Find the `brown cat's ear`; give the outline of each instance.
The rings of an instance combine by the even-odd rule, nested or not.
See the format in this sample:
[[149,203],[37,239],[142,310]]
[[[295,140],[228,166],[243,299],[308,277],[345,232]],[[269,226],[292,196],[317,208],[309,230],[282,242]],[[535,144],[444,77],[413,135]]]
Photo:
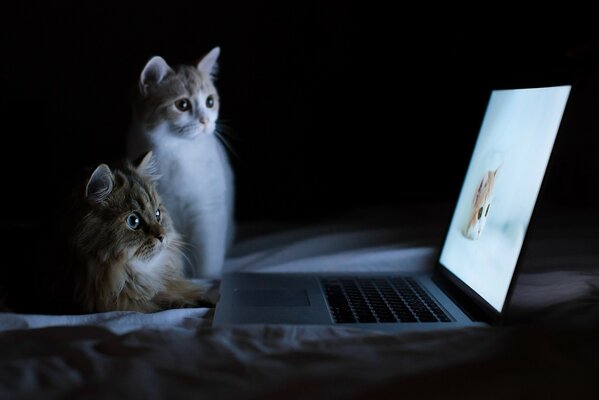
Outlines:
[[92,203],[102,203],[112,191],[114,184],[114,177],[109,167],[105,164],[100,164],[92,174],[86,186],[85,193],[86,199]]
[[218,67],[217,60],[220,54],[220,47],[215,47],[200,60],[197,65],[197,69],[204,74],[214,77],[216,76],[218,71]]
[[134,163],[136,167],[136,171],[141,175],[147,178],[152,181],[157,181],[160,176],[158,172],[158,168],[152,156],[152,151],[149,151],[137,159]]
[[153,56],[148,62],[143,69],[140,76],[140,80],[139,84],[140,90],[143,94],[147,94],[148,89],[149,87],[157,85],[164,80],[164,79],[169,73],[173,71],[163,58],[159,56]]

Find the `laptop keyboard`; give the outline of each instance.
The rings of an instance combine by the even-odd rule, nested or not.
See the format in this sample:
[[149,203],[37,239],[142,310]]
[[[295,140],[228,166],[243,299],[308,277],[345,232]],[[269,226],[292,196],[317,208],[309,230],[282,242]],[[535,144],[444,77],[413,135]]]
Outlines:
[[336,323],[381,323],[404,322],[451,322],[450,318],[437,302],[431,298],[414,278],[363,278],[327,277],[321,279],[330,310]]

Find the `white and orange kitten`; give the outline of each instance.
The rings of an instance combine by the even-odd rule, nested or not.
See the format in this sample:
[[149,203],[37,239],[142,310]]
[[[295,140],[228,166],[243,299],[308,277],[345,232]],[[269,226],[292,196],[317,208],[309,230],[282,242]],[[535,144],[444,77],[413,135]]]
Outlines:
[[484,174],[476,189],[472,202],[472,206],[467,225],[464,230],[464,235],[471,240],[478,240],[484,230],[491,206],[496,179],[496,176],[499,169],[488,171]]
[[220,49],[216,47],[206,54],[195,66],[185,64],[172,69],[160,56],[153,56],[143,68],[139,80],[139,89],[133,104],[133,117],[128,139],[128,157],[133,160],[151,149],[159,175],[158,190],[178,230],[186,243],[186,275],[196,278],[212,278],[220,275],[227,250],[232,241],[234,233],[233,205],[234,201],[234,186],[232,169],[225,149],[219,139],[217,128],[217,120],[219,116],[219,96],[214,83]]

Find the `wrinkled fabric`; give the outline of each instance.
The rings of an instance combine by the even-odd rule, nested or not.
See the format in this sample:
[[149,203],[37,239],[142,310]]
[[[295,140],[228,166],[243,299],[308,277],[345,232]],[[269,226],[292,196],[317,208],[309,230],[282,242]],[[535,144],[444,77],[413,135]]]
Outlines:
[[[586,240],[597,240],[595,233],[587,231],[561,233],[549,226],[536,234],[530,245],[509,309],[508,322],[502,327],[468,328],[429,332],[419,331],[388,334],[336,326],[247,326],[211,328],[213,310],[200,308],[178,309],[149,314],[122,312],[59,316],[0,313],[0,399],[110,398],[151,399],[308,399],[429,398],[519,398],[572,397],[599,394],[595,373],[599,370],[599,252],[594,245],[580,246]],[[356,215],[349,221],[296,226],[256,225],[247,230],[255,232],[238,242],[227,261],[226,270],[294,272],[378,269],[416,271],[432,268],[444,232],[439,224],[424,224],[407,212],[377,217]],[[218,280],[202,281],[215,301],[218,297]]]

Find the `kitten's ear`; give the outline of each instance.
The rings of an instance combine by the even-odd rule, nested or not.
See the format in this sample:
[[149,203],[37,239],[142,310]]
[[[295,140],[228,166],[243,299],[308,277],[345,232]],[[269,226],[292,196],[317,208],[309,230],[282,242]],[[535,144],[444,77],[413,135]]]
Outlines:
[[220,47],[215,47],[208,53],[198,62],[197,69],[201,72],[205,74],[210,76],[215,77],[218,71],[218,67],[217,60],[220,54]]
[[141,92],[146,94],[148,87],[156,85],[160,83],[167,75],[169,73],[173,71],[163,58],[159,56],[153,56],[148,62],[143,69],[141,74],[139,83]]
[[134,163],[136,167],[136,171],[141,175],[153,181],[157,181],[160,176],[158,172],[158,167],[155,162],[152,156],[152,151],[149,151],[137,159]]
[[100,164],[92,174],[86,186],[85,195],[86,199],[92,203],[100,203],[106,199],[106,198],[112,191],[114,183],[114,179],[110,168],[105,164]]

